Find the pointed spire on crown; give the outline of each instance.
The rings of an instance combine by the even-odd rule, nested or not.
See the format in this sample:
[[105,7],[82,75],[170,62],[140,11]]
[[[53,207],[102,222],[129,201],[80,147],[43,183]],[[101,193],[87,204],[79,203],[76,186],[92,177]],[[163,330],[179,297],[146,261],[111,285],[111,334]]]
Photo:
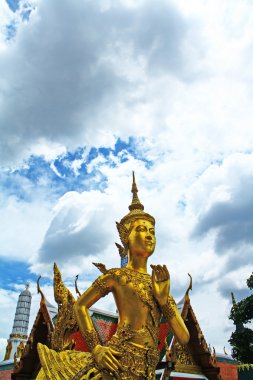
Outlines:
[[125,226],[135,220],[140,219],[145,219],[149,221],[154,225],[155,225],[155,219],[149,214],[145,212],[144,211],[144,207],[141,203],[138,197],[137,192],[138,194],[138,189],[135,180],[135,175],[133,171],[132,193],[132,195],[133,193],[132,202],[129,207],[130,212],[121,219],[120,223],[117,223],[117,228],[121,230],[120,235],[124,242],[124,240],[125,240],[123,235],[127,235],[128,234],[123,231],[124,230],[124,226]]
[[138,189],[135,180],[135,174],[133,170],[133,177],[132,188],[131,193],[132,191],[133,195],[131,206],[130,204],[129,207],[128,207],[130,211],[135,210],[144,210],[144,206],[141,203],[138,197]]

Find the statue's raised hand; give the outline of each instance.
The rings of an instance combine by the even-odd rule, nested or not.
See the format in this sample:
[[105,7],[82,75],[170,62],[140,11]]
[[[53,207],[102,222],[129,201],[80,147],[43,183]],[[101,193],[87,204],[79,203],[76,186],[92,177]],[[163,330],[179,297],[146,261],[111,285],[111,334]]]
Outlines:
[[162,265],[151,265],[152,271],[152,283],[154,295],[156,299],[160,306],[166,305],[169,294],[170,288],[170,277],[169,272],[166,266],[167,265],[160,266]]
[[115,356],[121,356],[121,353],[117,351],[112,349],[112,348],[99,345],[95,345],[97,346],[93,349],[92,353],[97,364],[100,369],[106,369],[116,377],[120,376],[119,375],[119,371],[121,368],[121,366],[119,362],[116,358]]

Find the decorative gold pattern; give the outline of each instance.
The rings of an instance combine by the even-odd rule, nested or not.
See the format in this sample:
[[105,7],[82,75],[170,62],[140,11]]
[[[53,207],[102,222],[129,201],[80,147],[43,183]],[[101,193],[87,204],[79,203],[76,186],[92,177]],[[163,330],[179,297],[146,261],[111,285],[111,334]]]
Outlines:
[[83,334],[84,336],[85,341],[91,353],[96,346],[96,345],[100,344],[97,333],[93,330],[91,331],[85,330]]
[[116,224],[120,237],[122,244],[123,242],[124,247],[126,247],[128,242],[128,239],[129,231],[122,223],[116,222]]
[[65,286],[62,280],[61,274],[56,264],[54,264],[54,293],[55,299],[58,304],[59,308],[59,312],[58,312],[54,331],[52,335],[51,342],[51,346],[54,350],[59,351],[65,350],[73,347],[73,342],[70,338],[70,334],[78,330],[78,325],[75,316],[74,311],[74,307],[75,299],[69,290]]
[[175,317],[176,313],[176,304],[172,296],[170,295],[169,295],[167,304],[166,304],[162,306],[161,307],[162,312],[165,318],[169,321],[174,317]]
[[181,345],[177,342],[173,345],[173,350],[177,360],[176,361],[175,370],[178,371],[185,373],[191,372],[192,373],[201,373],[201,370],[193,358],[191,353],[188,347],[186,346]]
[[46,346],[38,343],[37,348],[42,366],[42,368],[38,375],[36,379],[39,380],[57,380],[62,379],[69,380],[74,378],[75,374],[82,370],[85,366],[89,372],[93,365],[92,360],[92,356],[90,353],[86,353],[75,351],[70,351],[68,350],[57,353],[56,351],[50,349]]
[[92,285],[94,289],[96,288],[102,297],[106,296],[110,291],[107,287],[106,283],[103,279],[102,276],[98,278],[93,282],[93,284]]
[[[135,380],[146,379],[155,380],[155,369],[159,359],[159,353],[157,349],[153,347],[142,347],[139,345],[134,344],[128,341],[138,332],[131,330],[130,326],[126,326],[123,328],[118,329],[116,334],[109,342],[108,346],[114,350],[118,351],[120,354],[120,359],[119,359],[122,370],[119,378],[116,374],[114,375],[107,370],[99,370],[95,363],[93,363],[94,367],[94,372],[97,374],[101,374],[102,378],[109,375],[110,376],[105,378],[113,379],[120,378],[122,380]],[[83,380],[90,370],[90,366],[85,366],[72,380]]]
[[93,263],[93,265],[97,267],[100,271],[101,273],[106,274],[108,271],[105,265],[101,263]]
[[115,335],[111,340],[109,346],[121,353],[120,362],[123,369],[120,379],[125,380],[131,379],[135,380],[140,379],[155,380],[155,370],[159,360],[159,353],[157,348],[152,347],[148,347],[148,348],[133,344],[126,339],[124,340],[120,339]]
[[10,338],[15,338],[20,339],[27,340],[28,336],[27,338],[27,335],[16,333],[12,334],[10,334]]

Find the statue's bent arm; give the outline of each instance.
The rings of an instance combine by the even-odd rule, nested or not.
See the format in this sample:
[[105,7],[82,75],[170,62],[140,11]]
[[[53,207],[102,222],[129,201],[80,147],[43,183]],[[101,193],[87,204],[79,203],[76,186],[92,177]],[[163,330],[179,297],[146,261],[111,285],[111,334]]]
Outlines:
[[172,296],[170,294],[169,296],[166,304],[162,305],[160,305],[161,310],[165,318],[169,323],[174,335],[177,340],[181,345],[185,345],[189,342],[190,336],[187,328],[180,313]]
[[91,318],[88,309],[101,298],[113,290],[114,281],[110,274],[106,274],[99,277],[83,294],[76,303],[74,307],[77,320],[79,327],[89,349],[92,353],[95,360],[99,368],[104,368],[110,371],[118,373],[118,371],[121,366],[115,356],[119,356],[121,354],[114,350],[109,347],[105,347],[101,346]]
[[99,277],[82,295],[75,303],[74,308],[78,324],[82,334],[83,335],[91,353],[95,347],[99,344],[99,340],[89,313],[88,309],[94,304],[102,297],[109,293],[113,288],[113,280],[110,274],[106,274]]
[[152,282],[154,294],[155,297],[165,318],[168,322],[176,338],[181,345],[184,345],[188,343],[190,336],[187,327],[186,327],[181,315],[177,308],[176,304],[170,292],[170,275],[168,270],[166,266],[156,265],[151,265],[152,271]]

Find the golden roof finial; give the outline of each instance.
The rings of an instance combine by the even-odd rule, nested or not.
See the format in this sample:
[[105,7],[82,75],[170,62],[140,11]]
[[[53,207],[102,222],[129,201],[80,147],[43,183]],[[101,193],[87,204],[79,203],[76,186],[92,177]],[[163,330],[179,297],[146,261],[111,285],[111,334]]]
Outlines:
[[188,272],[188,276],[190,277],[190,282],[185,294],[185,300],[188,302],[190,302],[189,291],[192,290],[192,277]]
[[45,298],[44,294],[41,289],[40,287],[40,283],[41,275],[40,275],[37,280],[37,293],[40,293],[41,297],[40,305],[41,307],[44,303],[45,305]]
[[56,263],[54,263],[54,296],[55,300],[59,307],[63,304],[70,301],[71,301],[73,305],[75,303],[75,299],[72,294],[66,287],[63,282],[62,279],[61,273]]
[[76,294],[78,294],[78,296],[81,296],[81,294],[78,288],[77,283],[79,275],[77,273],[75,280],[75,286]]
[[133,193],[133,196],[131,205],[129,205],[129,209],[130,211],[135,210],[144,210],[144,206],[141,203],[138,197],[137,192],[138,194],[138,189],[135,180],[135,174],[133,170],[133,177],[132,188],[131,192]]

